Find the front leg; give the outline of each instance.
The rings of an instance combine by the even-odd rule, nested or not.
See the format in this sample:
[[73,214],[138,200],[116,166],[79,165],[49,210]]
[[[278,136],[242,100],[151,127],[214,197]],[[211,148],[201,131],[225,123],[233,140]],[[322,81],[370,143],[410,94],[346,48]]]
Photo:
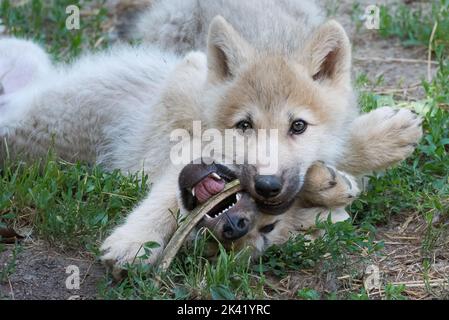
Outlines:
[[156,242],[161,246],[153,250],[149,258],[143,262],[153,264],[158,260],[165,246],[175,231],[177,226],[176,211],[177,213],[177,179],[179,172],[173,168],[169,168],[166,175],[154,184],[148,196],[127,218],[124,224],[116,228],[108,238],[104,242],[100,249],[105,252],[101,258],[106,264],[117,269],[128,263],[132,263],[145,253],[144,245],[149,242]]
[[394,109],[390,107],[382,107],[361,116],[355,119],[350,128],[349,137],[344,152],[337,165],[338,168],[353,175],[359,175],[378,170],[382,170],[403,160],[412,154],[422,136],[421,117],[406,109]]

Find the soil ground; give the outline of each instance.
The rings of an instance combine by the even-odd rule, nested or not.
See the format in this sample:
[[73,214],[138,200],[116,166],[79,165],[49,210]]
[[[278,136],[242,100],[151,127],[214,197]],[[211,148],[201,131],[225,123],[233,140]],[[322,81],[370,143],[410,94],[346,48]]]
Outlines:
[[[24,241],[22,246],[16,248],[11,245],[0,256],[0,266],[6,266],[10,261],[14,261],[13,256],[15,252],[16,256],[13,269],[4,284],[0,283],[0,297],[23,300],[72,299],[93,299],[97,297],[98,291],[97,285],[99,280],[103,278],[105,273],[104,268],[91,257],[75,252],[61,252],[54,249],[42,242],[32,242]],[[69,276],[76,275],[70,268],[70,266],[76,266],[79,270],[79,289],[67,289],[66,282]],[[74,287],[69,285],[69,288]]]

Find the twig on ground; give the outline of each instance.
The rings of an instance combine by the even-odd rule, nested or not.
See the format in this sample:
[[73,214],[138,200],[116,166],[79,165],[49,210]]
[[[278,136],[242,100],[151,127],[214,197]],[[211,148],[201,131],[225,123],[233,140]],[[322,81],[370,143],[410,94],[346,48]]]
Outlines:
[[430,287],[439,287],[448,284],[448,280],[444,279],[437,279],[435,280],[431,280],[427,282],[422,280],[416,281],[405,281],[393,282],[392,285],[399,286],[399,285],[403,285],[408,288],[425,288],[429,286]]
[[416,218],[416,214],[414,214],[407,218],[407,220],[398,228],[400,229],[399,234],[403,234],[406,230],[411,222]]
[[406,236],[397,236],[391,235],[387,233],[385,233],[385,236],[389,238],[389,239],[406,240],[418,240],[422,239],[420,237]]
[[424,63],[434,65],[438,65],[438,61],[432,61],[428,59],[427,60],[421,59],[398,58],[390,57],[385,58],[377,57],[364,57],[366,58],[359,57],[355,57],[354,60],[357,61],[363,62],[372,61],[376,62],[393,63]]
[[11,295],[11,299],[14,300],[15,300],[14,290],[13,289],[12,284],[9,278],[8,277],[8,281]]
[[434,38],[438,25],[438,21],[436,21],[433,27],[431,35],[429,41],[428,51],[427,70],[428,81],[430,82],[432,80],[431,73],[431,59],[433,47],[432,44]]
[[406,87],[400,88],[393,88],[389,87],[383,88],[375,88],[368,91],[373,92],[377,94],[386,94],[403,93],[405,96],[407,93],[407,91],[410,91],[419,89],[421,87],[421,83],[414,83],[416,84],[412,84]]

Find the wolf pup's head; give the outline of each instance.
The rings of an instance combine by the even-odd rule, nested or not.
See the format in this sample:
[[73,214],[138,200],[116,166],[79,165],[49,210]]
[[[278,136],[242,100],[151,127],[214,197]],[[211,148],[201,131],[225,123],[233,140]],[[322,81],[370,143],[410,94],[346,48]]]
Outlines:
[[[244,189],[248,191],[259,209],[263,212],[274,215],[283,213],[290,207],[302,185],[306,171],[314,161],[321,160],[331,163],[338,157],[338,153],[344,140],[346,123],[356,115],[356,111],[350,77],[350,46],[349,41],[342,27],[336,21],[329,21],[317,29],[300,48],[288,55],[259,50],[253,47],[238,34],[222,17],[218,16],[211,23],[208,38],[208,73],[204,101],[208,109],[209,123],[218,130],[233,129],[235,134],[245,137],[244,164],[236,166]],[[273,129],[277,132],[275,154],[270,154],[270,159],[276,161],[275,165],[264,162],[259,158],[252,162],[246,161],[250,154],[258,154],[258,140],[263,133],[268,136]]]
[[[296,211],[278,216],[261,213],[257,208],[256,204],[248,192],[243,190],[228,197],[211,209],[199,223],[198,228],[207,228],[226,249],[240,249],[248,247],[255,258],[271,245],[285,242],[300,220],[296,215]],[[190,164],[184,167],[179,176],[180,206],[183,215],[187,214],[201,204],[205,202],[211,197],[221,191],[226,183],[237,178],[236,174],[226,166],[214,163],[210,164],[200,163],[202,164]],[[207,254],[214,255],[218,252],[212,246]],[[216,243],[211,241],[211,245]]]

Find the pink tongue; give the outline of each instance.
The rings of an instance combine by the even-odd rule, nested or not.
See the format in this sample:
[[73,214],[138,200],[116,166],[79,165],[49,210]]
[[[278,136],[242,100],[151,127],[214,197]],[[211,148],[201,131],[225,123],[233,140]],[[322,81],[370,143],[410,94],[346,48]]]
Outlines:
[[195,195],[199,202],[202,203],[206,202],[206,201],[214,195],[219,193],[220,192],[224,189],[225,184],[224,180],[216,180],[209,176],[202,180],[194,187],[195,191]]

